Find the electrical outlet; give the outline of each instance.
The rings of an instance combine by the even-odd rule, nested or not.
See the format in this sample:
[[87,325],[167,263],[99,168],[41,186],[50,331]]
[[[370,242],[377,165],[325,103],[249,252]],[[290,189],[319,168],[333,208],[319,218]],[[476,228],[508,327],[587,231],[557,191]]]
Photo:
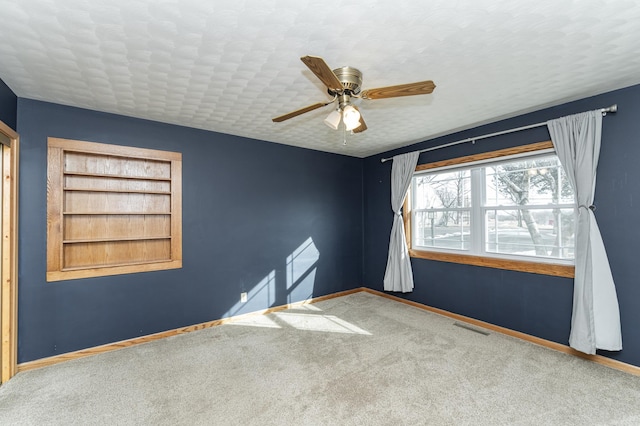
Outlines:
[[242,292],[240,296],[240,301],[243,303],[247,302],[247,292]]

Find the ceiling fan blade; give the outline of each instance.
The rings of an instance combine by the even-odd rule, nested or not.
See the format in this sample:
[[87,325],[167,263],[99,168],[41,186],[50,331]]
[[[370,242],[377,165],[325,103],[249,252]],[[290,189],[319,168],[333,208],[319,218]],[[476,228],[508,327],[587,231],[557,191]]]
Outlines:
[[351,131],[354,133],[359,133],[363,132],[368,129],[367,128],[366,123],[363,121],[365,120],[361,118],[360,122],[360,126],[359,126]]
[[[363,132],[368,129],[367,128],[366,124],[362,115],[361,113],[360,118],[360,125],[352,130],[353,133],[359,133]],[[360,112],[358,108],[354,106],[354,108]]]
[[305,65],[315,74],[328,89],[335,91],[339,91],[343,90],[343,85],[323,59],[319,57],[311,56],[305,56],[300,58]]
[[430,79],[429,81],[425,81],[400,85],[365,90],[361,92],[361,97],[367,99],[382,99],[387,98],[407,96],[428,94],[432,93],[436,86]]
[[281,122],[292,118],[305,113],[322,107],[327,105],[327,103],[318,103],[302,108],[292,112],[279,116],[272,119],[273,122]]

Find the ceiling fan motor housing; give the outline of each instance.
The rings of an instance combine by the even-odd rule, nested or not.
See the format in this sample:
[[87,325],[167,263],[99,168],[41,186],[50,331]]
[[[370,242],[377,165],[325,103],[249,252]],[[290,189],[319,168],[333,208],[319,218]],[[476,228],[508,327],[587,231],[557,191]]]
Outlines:
[[[333,72],[341,83],[343,87],[343,91],[347,94],[352,95],[356,95],[361,92],[362,80],[362,72],[355,68],[346,66],[340,68],[334,69]],[[328,93],[333,96],[341,94],[330,89],[329,88]]]

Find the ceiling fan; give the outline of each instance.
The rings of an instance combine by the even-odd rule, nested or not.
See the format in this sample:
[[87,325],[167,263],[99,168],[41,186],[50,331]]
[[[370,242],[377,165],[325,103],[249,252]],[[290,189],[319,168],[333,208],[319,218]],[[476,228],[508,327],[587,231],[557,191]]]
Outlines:
[[360,133],[368,129],[366,124],[357,106],[352,105],[351,98],[360,98],[370,100],[426,94],[432,93],[436,86],[431,80],[399,85],[378,88],[361,91],[362,81],[362,72],[355,68],[347,66],[332,70],[321,57],[311,56],[305,56],[300,59],[318,78],[327,88],[328,94],[334,97],[331,101],[323,103],[317,103],[277,117],[273,118],[272,122],[281,122],[314,110],[337,102],[336,108],[324,121],[330,128],[337,129],[341,121],[345,123],[345,129],[354,133]]

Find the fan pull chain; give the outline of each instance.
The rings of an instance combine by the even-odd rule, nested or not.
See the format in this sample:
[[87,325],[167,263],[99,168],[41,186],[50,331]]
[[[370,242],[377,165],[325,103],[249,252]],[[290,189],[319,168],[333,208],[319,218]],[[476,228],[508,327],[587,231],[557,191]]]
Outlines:
[[343,124],[343,146],[346,146],[347,142],[347,134],[346,125]]

